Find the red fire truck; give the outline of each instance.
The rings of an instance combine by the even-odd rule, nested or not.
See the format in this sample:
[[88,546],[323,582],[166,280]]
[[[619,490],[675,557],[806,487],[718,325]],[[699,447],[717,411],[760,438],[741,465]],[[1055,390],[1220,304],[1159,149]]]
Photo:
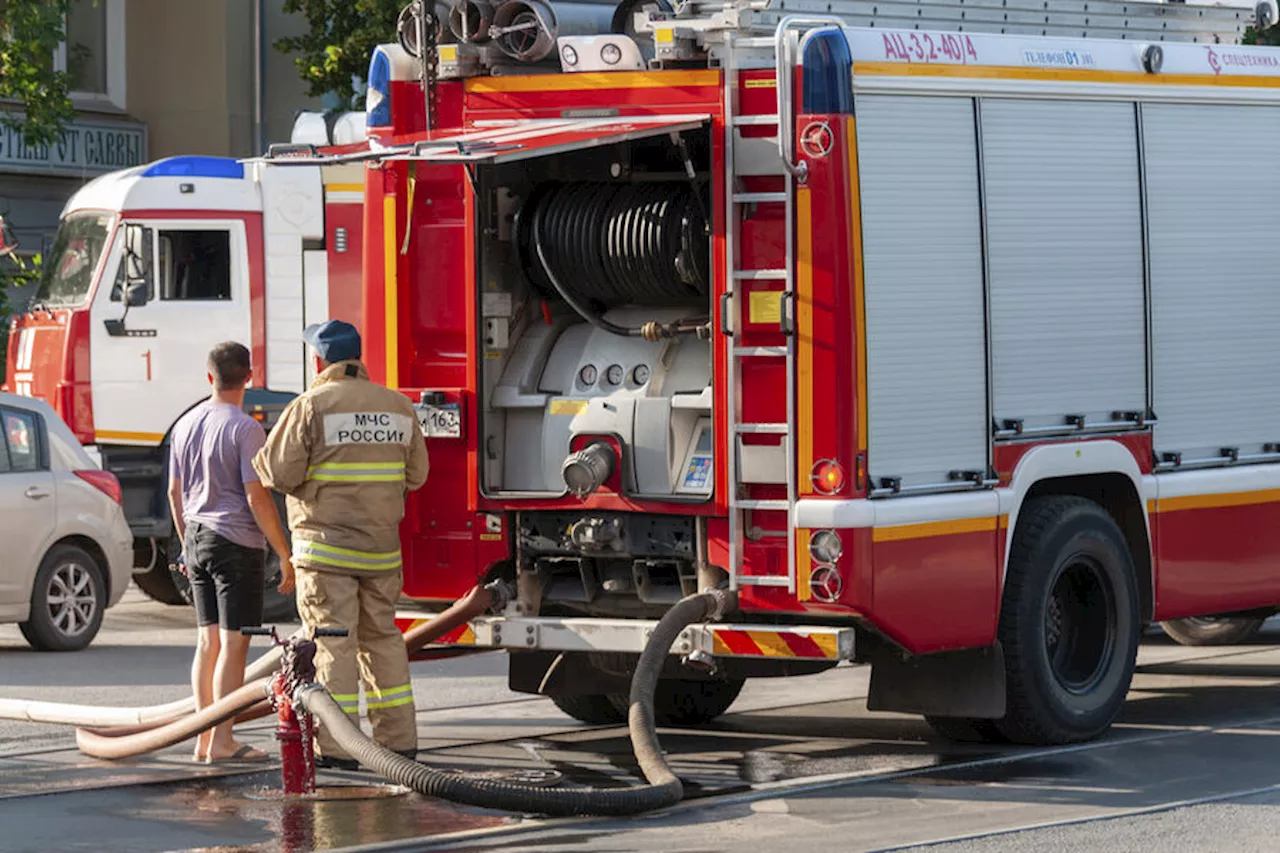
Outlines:
[[[11,321],[4,390],[47,400],[123,486],[125,511],[135,537],[135,582],[152,597],[174,604],[186,600],[185,578],[169,570],[176,543],[166,495],[167,435],[178,418],[208,395],[204,361],[211,346],[228,339],[251,345],[256,373],[245,406],[269,428],[290,398],[307,386],[310,367],[299,336],[304,325],[337,314],[359,323],[363,178],[357,166],[271,171],[219,157],[175,157],[94,179],[69,199],[31,304]],[[126,287],[127,233],[136,235],[142,284]],[[292,599],[275,593],[276,580],[267,578],[268,613],[284,620],[293,612]]]
[[816,673],[849,659],[871,664],[870,708],[920,713],[944,736],[1056,744],[1095,737],[1111,724],[1127,692],[1143,625],[1174,620],[1190,639],[1207,626],[1245,627],[1280,606],[1280,355],[1273,330],[1280,308],[1268,236],[1280,210],[1280,177],[1261,164],[1280,130],[1280,51],[1193,41],[1194,7],[1122,27],[1094,2],[1086,14],[1115,39],[848,24],[853,17],[780,16],[763,4],[730,2],[637,13],[630,34],[557,37],[559,69],[440,80],[455,49],[417,67],[393,46],[377,49],[370,74],[372,148],[349,156],[366,162],[365,347],[374,375],[416,400],[432,458],[431,486],[411,498],[403,532],[408,620],[491,576],[511,580],[519,592],[502,615],[478,618],[449,638],[458,645],[509,649],[512,687],[551,695],[568,714],[593,723],[625,719],[627,676],[656,619],[681,598],[712,586],[737,592],[737,612],[681,634],[656,697],[659,720],[692,723],[725,711],[748,678]]

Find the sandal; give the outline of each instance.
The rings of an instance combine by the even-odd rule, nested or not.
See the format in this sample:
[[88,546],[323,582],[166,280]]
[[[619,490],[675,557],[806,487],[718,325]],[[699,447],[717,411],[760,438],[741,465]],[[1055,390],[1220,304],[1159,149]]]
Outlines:
[[218,758],[208,757],[204,763],[211,764],[229,761],[265,761],[270,760],[270,756],[266,753],[259,750],[247,744],[241,746],[233,753],[229,756]]

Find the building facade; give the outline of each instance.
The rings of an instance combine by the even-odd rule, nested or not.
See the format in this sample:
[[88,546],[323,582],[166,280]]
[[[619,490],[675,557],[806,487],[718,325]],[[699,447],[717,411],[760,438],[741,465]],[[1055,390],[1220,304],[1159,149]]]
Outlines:
[[[0,128],[0,215],[19,244],[16,255],[33,255],[49,248],[62,206],[79,187],[101,174],[177,154],[248,156],[261,152],[270,141],[288,141],[294,118],[300,110],[320,108],[319,100],[307,98],[292,60],[270,47],[276,39],[298,32],[305,24],[301,17],[283,13],[283,0],[76,0],[67,19],[67,40],[53,56],[54,66],[69,73],[76,115],[59,142],[48,146],[27,145],[21,133]],[[22,297],[14,294],[15,307],[22,307]]]

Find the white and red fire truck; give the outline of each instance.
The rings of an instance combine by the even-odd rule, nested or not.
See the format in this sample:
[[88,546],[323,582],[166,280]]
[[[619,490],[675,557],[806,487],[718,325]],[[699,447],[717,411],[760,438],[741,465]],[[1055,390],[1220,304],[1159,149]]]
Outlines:
[[[501,615],[476,619],[448,639],[461,646],[509,649],[512,687],[551,695],[568,714],[595,722],[625,719],[627,676],[656,619],[683,596],[713,586],[737,592],[737,612],[681,633],[656,697],[659,721],[690,722],[723,713],[747,678],[812,673],[851,659],[871,664],[870,708],[921,713],[945,736],[1054,743],[1092,738],[1110,726],[1128,690],[1142,626],[1171,620],[1263,618],[1280,604],[1280,355],[1273,328],[1280,306],[1268,234],[1280,211],[1280,178],[1263,164],[1280,127],[1280,50],[1195,41],[1213,7],[1155,7],[1035,4],[1041,15],[1004,3],[986,28],[1097,27],[1119,39],[970,32],[980,14],[928,28],[847,26],[859,14],[783,17],[764,3],[729,1],[637,15],[631,35],[560,36],[560,70],[439,80],[445,61],[415,66],[397,46],[379,47],[371,64],[370,133],[386,147],[348,155],[366,161],[365,349],[375,375],[417,400],[432,459],[432,486],[411,498],[403,533],[408,622],[488,576],[512,580],[519,593]],[[902,6],[884,3],[878,14],[907,19]]]
[[[306,387],[312,366],[299,336],[303,325],[337,315],[359,323],[363,177],[356,165],[292,170],[266,169],[224,157],[174,157],[97,178],[75,194],[66,206],[35,297],[25,312],[12,317],[4,390],[46,399],[123,485],[126,514],[136,538],[136,582],[153,597],[176,604],[184,599],[183,579],[169,574],[173,529],[166,496],[166,437],[177,418],[208,395],[204,358],[215,343],[235,339],[251,346],[256,373],[245,406],[269,427],[289,398]],[[145,286],[126,287],[126,233],[137,235],[147,270]],[[286,619],[293,607],[268,578],[269,615]]]

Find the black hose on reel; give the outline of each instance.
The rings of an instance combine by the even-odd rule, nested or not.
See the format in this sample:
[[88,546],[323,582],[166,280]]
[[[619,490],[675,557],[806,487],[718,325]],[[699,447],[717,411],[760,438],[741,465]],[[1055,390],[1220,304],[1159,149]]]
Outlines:
[[534,195],[521,213],[520,244],[536,285],[548,286],[588,322],[612,334],[653,339],[694,331],[706,321],[693,321],[670,324],[647,323],[638,328],[620,326],[601,317],[607,307],[631,303],[654,305],[706,305],[709,275],[709,242],[706,216],[698,193],[687,183],[615,184],[572,183],[550,185]]

